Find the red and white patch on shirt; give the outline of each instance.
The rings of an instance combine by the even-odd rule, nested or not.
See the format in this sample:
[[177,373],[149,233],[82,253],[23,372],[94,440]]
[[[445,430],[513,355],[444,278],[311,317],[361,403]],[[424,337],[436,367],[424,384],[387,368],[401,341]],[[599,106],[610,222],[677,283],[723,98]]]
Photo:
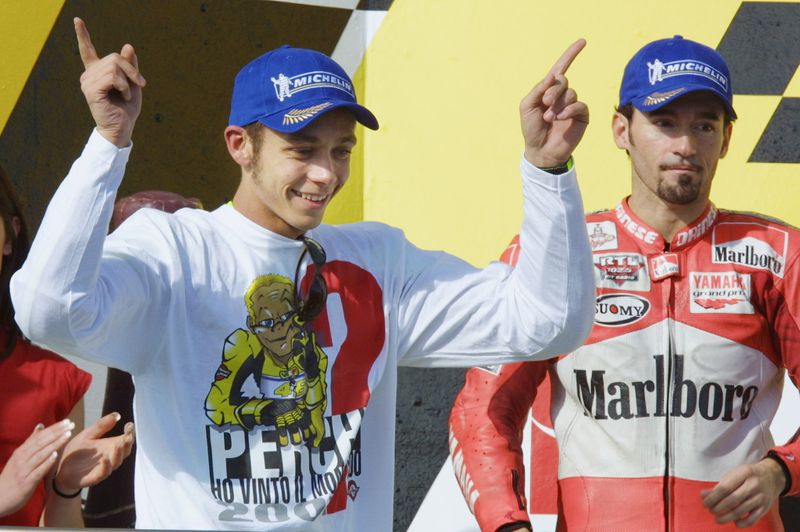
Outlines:
[[695,314],[714,313],[743,314],[754,314],[754,308],[750,301],[751,289],[751,279],[749,274],[744,274],[734,271],[726,272],[690,272],[690,312]]
[[646,260],[643,255],[635,253],[609,253],[607,254],[594,254],[593,259],[596,285],[600,288],[608,288],[622,290],[632,290],[645,292],[650,290],[650,280],[647,274]]
[[781,278],[784,276],[786,255],[788,251],[788,232],[779,228],[754,222],[721,222],[714,227],[712,238],[712,262],[716,264],[736,264],[756,269],[767,270]]
[[680,258],[678,254],[674,253],[667,253],[665,254],[649,257],[649,266],[651,278],[655,281],[659,281],[672,276],[679,276],[681,271],[680,264]]
[[593,222],[587,223],[587,230],[592,251],[597,251],[614,250],[618,248],[618,239],[616,225],[611,221],[602,221],[600,222]]

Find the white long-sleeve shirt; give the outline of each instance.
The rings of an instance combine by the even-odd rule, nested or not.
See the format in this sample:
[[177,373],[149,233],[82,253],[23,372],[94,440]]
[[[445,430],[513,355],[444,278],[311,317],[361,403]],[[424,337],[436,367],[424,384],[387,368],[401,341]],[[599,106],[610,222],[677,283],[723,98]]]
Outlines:
[[[523,253],[515,270],[499,262],[480,270],[446,253],[419,250],[407,241],[400,230],[376,223],[318,227],[309,233],[328,253],[323,272],[329,291],[325,312],[308,326],[325,362],[320,362],[322,385],[302,372],[303,353],[293,357],[299,363],[277,363],[265,338],[286,331],[288,343],[305,326],[294,318],[257,329],[247,307],[248,290],[260,282],[292,283],[304,243],[265,230],[227,204],[211,212],[187,209],[171,215],[143,208],[108,237],[106,232],[131,148],[117,149],[95,132],[49,205],[25,265],[12,277],[12,295],[20,328],[33,341],[56,351],[90,359],[131,372],[136,382],[137,459],[136,478],[137,528],[245,529],[390,530],[392,521],[394,418],[397,365],[464,366],[546,358],[572,350],[583,342],[592,324],[594,281],[581,200],[573,170],[559,177],[538,170],[523,160],[524,219],[521,231]],[[295,407],[304,419],[247,418],[243,411],[245,402]],[[290,428],[325,429],[320,445],[281,443],[279,426],[289,419]],[[325,411],[314,426],[309,412],[321,406]]]

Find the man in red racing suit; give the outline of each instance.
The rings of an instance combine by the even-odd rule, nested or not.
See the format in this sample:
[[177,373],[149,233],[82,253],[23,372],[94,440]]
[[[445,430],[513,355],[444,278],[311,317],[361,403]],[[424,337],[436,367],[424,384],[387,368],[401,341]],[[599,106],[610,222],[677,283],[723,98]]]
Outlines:
[[[720,127],[730,135],[730,122],[702,121],[707,98],[718,99],[735,118],[729,98],[709,89],[693,89],[653,111],[625,110],[625,80],[613,128],[618,147],[629,150],[633,171],[633,192],[614,209],[587,215],[597,286],[595,325],[583,348],[549,361],[470,370],[450,416],[450,446],[455,473],[466,500],[484,531],[530,529],[524,494],[524,468],[519,438],[537,392],[550,394],[550,415],[558,449],[558,529],[603,531],[714,530],[751,526],[758,531],[783,530],[777,508],[778,495],[800,495],[800,443],[796,436],[785,446],[774,446],[769,427],[780,400],[786,370],[795,384],[800,373],[800,231],[760,215],[719,210],[707,199],[714,165],[703,157],[708,130]],[[649,184],[649,173],[659,175],[679,192],[705,171],[708,183],[689,201]],[[693,50],[665,50],[663,44],[647,62],[666,58],[696,60]],[[642,151],[658,148],[653,139],[670,145],[650,167]],[[684,213],[693,205],[699,206],[692,217],[674,218],[670,226],[666,213]],[[512,264],[519,250],[515,238],[503,258]],[[718,157],[725,154],[727,140],[723,137]]]

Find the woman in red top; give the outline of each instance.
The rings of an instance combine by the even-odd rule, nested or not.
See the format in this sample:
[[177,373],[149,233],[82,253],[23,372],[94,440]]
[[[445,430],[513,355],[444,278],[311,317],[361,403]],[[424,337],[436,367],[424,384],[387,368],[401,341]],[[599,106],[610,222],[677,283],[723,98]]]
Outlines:
[[[118,414],[110,414],[83,431],[83,397],[91,381],[91,376],[60,356],[35,346],[22,336],[13,318],[14,313],[9,293],[9,280],[26,258],[29,247],[28,232],[11,181],[0,167],[0,250],[2,257],[0,264],[0,427],[0,526],[34,526],[83,527],[80,493],[82,488],[103,480],[130,452],[133,441],[133,426],[127,426],[124,434],[116,438],[99,438],[119,420]],[[73,432],[80,433],[72,439]]]

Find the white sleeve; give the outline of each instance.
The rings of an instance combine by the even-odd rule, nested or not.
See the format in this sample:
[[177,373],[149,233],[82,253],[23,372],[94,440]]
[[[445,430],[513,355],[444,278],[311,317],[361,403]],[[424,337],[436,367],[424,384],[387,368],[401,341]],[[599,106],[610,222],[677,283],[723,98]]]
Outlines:
[[404,261],[407,278],[398,308],[398,348],[401,364],[420,366],[468,366],[505,363],[522,360],[541,360],[572,351],[583,343],[593,325],[595,288],[591,252],[587,236],[582,202],[574,170],[558,176],[537,169],[522,158],[521,169],[523,179],[524,217],[520,234],[521,252],[516,268],[500,263],[493,263],[481,271],[447,254],[426,252],[409,246]]
[[[90,137],[81,156],[76,160],[50,202],[24,265],[12,277],[10,285],[16,320],[22,332],[35,343],[57,352],[83,357],[131,371],[143,364],[144,360],[128,360],[123,356],[131,344],[137,346],[138,353],[149,353],[160,335],[143,333],[159,319],[157,312],[150,312],[150,307],[158,308],[163,291],[146,260],[132,262],[118,253],[104,257],[104,246],[118,186],[122,179],[131,148],[119,149],[94,131]],[[111,323],[119,325],[113,331],[108,328]],[[142,312],[146,304],[149,312]]]

